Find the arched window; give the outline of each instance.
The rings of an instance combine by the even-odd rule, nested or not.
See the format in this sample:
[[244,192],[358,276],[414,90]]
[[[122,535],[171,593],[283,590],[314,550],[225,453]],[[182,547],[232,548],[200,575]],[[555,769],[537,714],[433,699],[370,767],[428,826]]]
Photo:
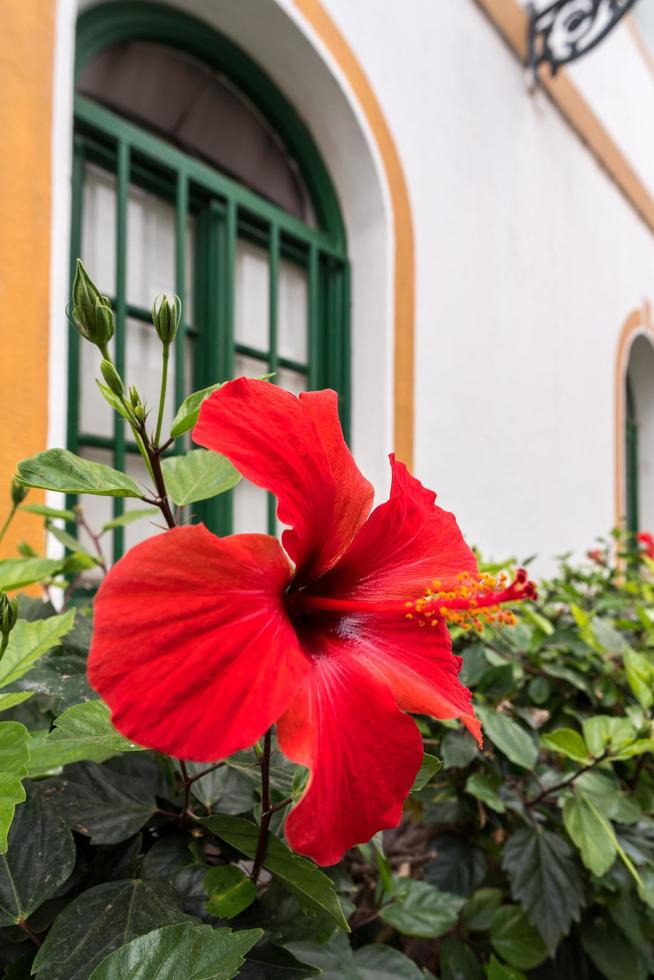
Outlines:
[[625,418],[625,468],[627,529],[634,534],[641,530],[654,532],[654,348],[648,338],[641,334],[634,339],[630,349],[626,380],[625,403],[626,407]]
[[[203,23],[162,5],[132,1],[105,3],[80,15],[77,42],[71,260],[80,255],[100,288],[112,299],[117,321],[113,355],[123,378],[135,382],[151,406],[157,404],[160,349],[150,318],[150,306],[158,292],[178,293],[186,314],[176,344],[167,420],[188,392],[240,374],[259,376],[274,372],[274,381],[293,391],[329,385],[339,391],[343,424],[347,433],[349,394],[349,273],[343,224],[333,187],[309,132],[274,84],[240,49]],[[145,468],[121,421],[114,419],[96,391],[97,352],[70,331],[68,445],[79,454],[127,471],[145,484]],[[214,530],[276,531],[273,500],[244,481],[235,491],[193,509]],[[97,497],[87,502],[88,522],[98,527],[138,503]],[[141,523],[115,530],[114,558],[148,532]],[[179,439],[173,451],[182,452],[190,447]]]

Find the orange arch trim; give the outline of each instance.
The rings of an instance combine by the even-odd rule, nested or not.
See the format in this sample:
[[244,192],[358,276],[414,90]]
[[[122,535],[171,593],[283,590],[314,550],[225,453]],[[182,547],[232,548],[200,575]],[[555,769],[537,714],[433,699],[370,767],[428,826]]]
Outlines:
[[615,401],[615,421],[614,440],[615,462],[615,527],[622,526],[625,514],[625,421],[626,409],[625,388],[626,376],[631,345],[637,336],[646,335],[654,347],[654,326],[650,304],[645,302],[642,308],[634,310],[627,318],[619,336],[616,360],[614,397]]
[[351,48],[319,0],[294,0],[296,7],[329,51],[343,72],[365,116],[378,148],[388,184],[394,221],[394,368],[393,379],[394,401],[394,446],[396,454],[411,468],[413,462],[414,440],[414,347],[415,281],[413,225],[407,185],[396,145],[379,103],[364,71]]

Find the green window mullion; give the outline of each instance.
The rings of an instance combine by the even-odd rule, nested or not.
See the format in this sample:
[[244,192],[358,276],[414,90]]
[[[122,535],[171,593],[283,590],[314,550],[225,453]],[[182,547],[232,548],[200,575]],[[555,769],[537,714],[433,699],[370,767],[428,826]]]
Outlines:
[[633,544],[635,545],[635,536],[639,530],[639,487],[638,470],[639,466],[638,453],[638,424],[632,386],[629,377],[627,377],[626,386],[626,427],[625,431],[626,455],[625,477],[626,481],[626,523],[628,532],[634,536]]
[[[82,241],[82,221],[85,163],[84,140],[77,135],[74,139],[72,173],[72,204],[70,270],[70,290],[72,298],[72,286],[75,274],[77,258],[81,255]],[[69,323],[68,334],[68,370],[69,384],[67,414],[67,446],[73,453],[79,453],[80,442],[79,437],[79,403],[80,399],[79,362],[80,338],[76,329]],[[66,507],[71,508],[78,502],[76,495],[66,494]],[[67,527],[68,533],[76,534],[76,525],[71,522]]]
[[[188,180],[185,174],[180,171],[177,176],[176,191],[176,221],[175,244],[175,274],[176,292],[181,301],[183,311],[185,310],[186,296],[186,234],[189,200]],[[175,340],[175,407],[179,407],[185,396],[185,351],[186,331],[183,325]],[[186,316],[183,315],[182,324],[186,323]]]
[[317,246],[311,244],[309,249],[308,278],[308,310],[309,342],[308,346],[309,352],[309,388],[313,390],[319,387],[318,373],[319,369],[319,258]]
[[[278,368],[277,339],[278,315],[278,292],[279,270],[280,236],[279,227],[274,223],[270,228],[268,251],[269,299],[269,335],[268,344],[269,350],[268,369],[270,373],[275,374]],[[268,530],[270,534],[276,534],[276,497],[269,492],[268,497]],[[271,381],[277,381],[274,376]]]
[[[119,140],[117,156],[116,189],[116,315],[115,360],[117,369],[121,377],[125,377],[126,361],[127,295],[127,221],[130,157],[129,144]],[[116,413],[114,420],[114,432],[115,444],[113,465],[120,471],[124,471],[125,461],[125,440],[124,423]],[[123,528],[117,528],[114,532],[113,548],[115,561],[123,554]],[[116,496],[113,500],[114,517],[120,516],[124,510],[124,499]]]
[[350,331],[351,301],[351,270],[350,265],[347,261],[342,265],[341,282],[341,290],[342,304],[340,310],[341,319],[335,325],[336,329],[341,340],[341,367],[339,388],[341,408],[341,421],[345,438],[349,443],[350,437],[351,407],[351,354]]

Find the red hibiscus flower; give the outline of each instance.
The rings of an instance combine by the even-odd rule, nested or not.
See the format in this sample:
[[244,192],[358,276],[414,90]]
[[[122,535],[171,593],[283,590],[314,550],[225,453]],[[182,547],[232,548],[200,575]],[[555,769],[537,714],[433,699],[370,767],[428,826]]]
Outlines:
[[648,532],[641,532],[637,534],[637,539],[643,546],[641,550],[641,553],[654,560],[654,536]]
[[111,707],[114,725],[131,740],[182,759],[212,762],[253,744],[276,722],[279,746],[289,758],[311,770],[307,789],[286,820],[286,836],[292,848],[327,866],[338,861],[346,849],[399,822],[403,804],[422,760],[422,740],[409,712],[461,719],[478,740],[481,731],[471,706],[470,692],[457,679],[460,661],[452,652],[446,620],[498,615],[498,602],[534,594],[524,572],[499,592],[491,579],[478,576],[476,562],[452,515],[435,506],[435,497],[392,458],[391,498],[371,512],[373,489],[358,469],[342,437],[334,391],[318,391],[295,396],[267,382],[240,380],[228,383],[204,402],[193,436],[196,443],[226,455],[246,478],[277,495],[279,520],[287,526],[281,541],[262,534],[238,534],[220,539],[201,525],[176,528],[135,546],[111,569],[96,597],[94,634],[89,664],[90,682]]

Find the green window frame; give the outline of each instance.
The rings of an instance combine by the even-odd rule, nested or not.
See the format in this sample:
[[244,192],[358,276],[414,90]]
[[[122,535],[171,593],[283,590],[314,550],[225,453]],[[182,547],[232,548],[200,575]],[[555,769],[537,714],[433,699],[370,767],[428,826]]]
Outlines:
[[[127,39],[157,41],[197,56],[229,77],[266,117],[295,159],[311,199],[318,227],[312,228],[224,174],[89,99],[76,94],[72,184],[71,285],[75,260],[81,251],[84,174],[89,162],[113,174],[116,188],[116,290],[111,299],[116,315],[116,365],[122,374],[125,369],[125,334],[128,317],[150,323],[150,311],[127,303],[126,290],[128,191],[132,183],[168,201],[175,208],[175,290],[183,302],[192,284],[194,303],[192,323],[185,316],[175,344],[175,407],[190,393],[185,390],[187,339],[193,340],[192,391],[233,376],[235,353],[257,360],[263,375],[285,367],[306,376],[309,388],[333,387],[338,393],[342,424],[347,438],[349,430],[350,378],[349,320],[350,274],[344,228],[336,195],[319,153],[306,127],[275,85],[236,45],[190,16],[159,5],[128,0],[100,5],[83,14],[78,21],[76,74],[103,49]],[[267,250],[269,280],[268,343],[265,350],[234,342],[235,251],[240,238]],[[279,261],[289,261],[305,269],[308,287],[308,359],[302,363],[280,356],[277,349]],[[123,422],[115,418],[113,439],[80,431],[79,336],[72,328],[69,334],[69,365],[68,447],[75,453],[89,446],[111,451],[115,468],[123,468],[127,453],[137,453],[136,446],[127,441]],[[216,533],[229,533],[232,528],[232,494],[225,494],[193,510]],[[186,283],[186,232],[188,216],[193,216],[193,283]],[[113,558],[123,553],[123,530],[114,530]],[[269,498],[268,523],[270,533],[276,533],[274,498]],[[114,517],[123,513],[123,498],[114,498]],[[184,452],[188,447],[180,438],[170,452]]]
[[626,494],[626,529],[634,539],[639,530],[639,476],[638,441],[639,431],[635,400],[631,380],[627,372],[625,387],[625,404],[626,408],[625,429],[625,472]]

